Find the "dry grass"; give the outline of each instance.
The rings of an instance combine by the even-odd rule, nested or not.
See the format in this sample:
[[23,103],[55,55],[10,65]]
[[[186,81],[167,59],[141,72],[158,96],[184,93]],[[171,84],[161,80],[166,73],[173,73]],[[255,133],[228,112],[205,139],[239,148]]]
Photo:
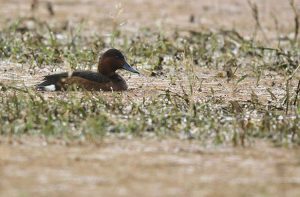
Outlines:
[[[5,196],[56,196],[83,195],[96,196],[100,193],[107,196],[134,195],[165,196],[169,195],[192,196],[299,196],[299,166],[298,149],[300,142],[299,64],[298,1],[238,1],[232,0],[203,2],[163,1],[112,1],[104,3],[97,1],[58,1],[17,4],[13,1],[0,1],[3,16],[0,20],[0,81],[0,115],[0,177],[0,195]],[[121,71],[128,82],[130,90],[122,93],[73,91],[61,92],[36,92],[33,87],[43,75],[64,70],[83,69],[94,69],[100,51],[112,47],[122,49],[131,64],[138,67],[142,74],[138,76]],[[80,188],[80,192],[75,192],[74,188]]]

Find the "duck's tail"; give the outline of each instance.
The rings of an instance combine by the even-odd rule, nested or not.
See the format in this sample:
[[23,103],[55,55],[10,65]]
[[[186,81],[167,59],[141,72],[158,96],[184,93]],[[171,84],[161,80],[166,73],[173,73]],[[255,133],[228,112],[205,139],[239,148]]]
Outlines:
[[61,83],[64,78],[68,77],[68,73],[66,72],[64,73],[56,74],[44,76],[43,82],[39,84],[36,85],[36,90],[41,91],[58,91],[62,89],[62,83]]

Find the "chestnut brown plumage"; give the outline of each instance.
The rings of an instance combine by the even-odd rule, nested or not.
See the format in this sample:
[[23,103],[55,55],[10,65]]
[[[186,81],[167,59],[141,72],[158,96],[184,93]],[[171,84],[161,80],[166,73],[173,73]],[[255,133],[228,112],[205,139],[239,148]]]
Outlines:
[[100,90],[105,91],[109,91],[113,90],[116,91],[120,91],[127,90],[128,87],[125,80],[118,74],[115,71],[119,69],[124,69],[131,72],[136,73],[140,73],[127,63],[123,54],[119,50],[115,49],[109,49],[100,57],[98,65],[98,72],[86,71],[75,71],[71,73],[66,72],[44,76],[44,81],[36,86],[37,90],[45,91],[46,90],[63,90],[67,89],[71,86],[77,88],[81,88],[87,90],[91,90],[98,91]]

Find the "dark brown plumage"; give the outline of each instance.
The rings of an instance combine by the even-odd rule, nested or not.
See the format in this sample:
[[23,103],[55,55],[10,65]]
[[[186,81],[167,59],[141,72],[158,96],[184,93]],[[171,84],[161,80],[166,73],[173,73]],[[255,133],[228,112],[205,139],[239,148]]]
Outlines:
[[127,70],[131,72],[138,73],[138,71],[132,67],[127,63],[123,54],[119,50],[115,49],[109,49],[100,57],[98,65],[98,72],[86,71],[76,71],[69,73],[67,72],[49,75],[45,76],[42,83],[37,85],[37,90],[45,91],[46,90],[56,90],[56,91],[68,89],[70,87],[81,88],[87,90],[91,90],[98,91],[100,90],[105,91],[109,91],[113,90],[116,91],[120,91],[127,90],[128,87],[125,80],[118,74],[115,71],[119,69],[123,69]]

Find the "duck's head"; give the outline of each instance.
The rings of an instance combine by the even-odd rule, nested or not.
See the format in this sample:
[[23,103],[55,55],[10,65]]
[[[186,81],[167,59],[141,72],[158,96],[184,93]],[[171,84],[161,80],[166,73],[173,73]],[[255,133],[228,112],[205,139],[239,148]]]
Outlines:
[[102,74],[107,75],[109,76],[114,74],[116,70],[120,69],[124,69],[131,72],[140,74],[139,73],[139,72],[127,63],[124,56],[119,50],[115,49],[109,49],[100,57],[98,65],[98,72]]

